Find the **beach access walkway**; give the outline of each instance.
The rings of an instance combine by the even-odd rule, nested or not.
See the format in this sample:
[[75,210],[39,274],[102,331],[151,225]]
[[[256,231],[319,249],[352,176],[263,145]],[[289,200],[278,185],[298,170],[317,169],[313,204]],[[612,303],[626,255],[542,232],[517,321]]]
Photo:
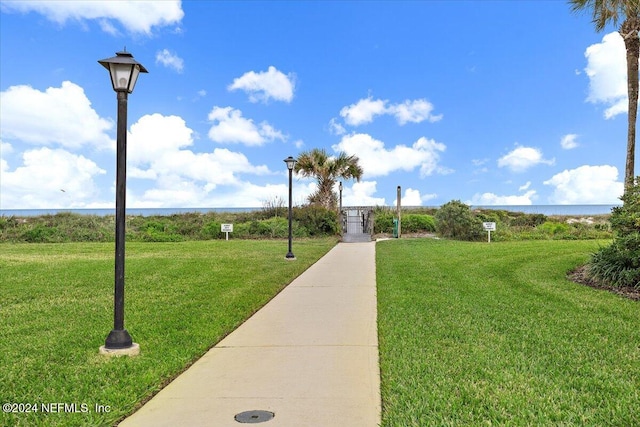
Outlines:
[[258,424],[267,427],[374,427],[379,425],[381,409],[377,330],[375,254],[375,242],[361,243],[340,243],[294,281],[237,329],[220,342],[131,416],[120,423],[119,427],[160,427],[164,426],[215,427],[238,427],[244,424]]

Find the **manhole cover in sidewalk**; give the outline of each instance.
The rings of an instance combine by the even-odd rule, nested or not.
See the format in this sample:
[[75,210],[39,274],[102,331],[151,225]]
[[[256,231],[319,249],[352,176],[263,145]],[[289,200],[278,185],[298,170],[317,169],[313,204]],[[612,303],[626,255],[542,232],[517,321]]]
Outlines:
[[269,421],[274,418],[275,414],[273,412],[260,410],[253,410],[251,411],[246,411],[238,414],[234,417],[237,422],[242,423],[260,423],[264,422]]

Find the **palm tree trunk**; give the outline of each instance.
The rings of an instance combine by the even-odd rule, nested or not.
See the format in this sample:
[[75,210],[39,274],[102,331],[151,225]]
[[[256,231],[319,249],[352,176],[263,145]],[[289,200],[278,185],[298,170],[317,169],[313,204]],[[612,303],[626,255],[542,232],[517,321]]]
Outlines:
[[638,61],[640,53],[640,40],[638,36],[638,31],[640,28],[640,20],[634,16],[626,20],[622,25],[619,31],[625,42],[627,66],[628,99],[629,103],[628,110],[628,128],[627,149],[625,169],[625,193],[634,185],[635,169],[635,150],[636,128],[638,105],[638,89],[639,83],[638,70]]
[[335,210],[336,201],[335,196],[333,192],[333,188],[335,181],[330,178],[323,178],[319,183],[318,193],[320,205],[324,207],[329,210]]

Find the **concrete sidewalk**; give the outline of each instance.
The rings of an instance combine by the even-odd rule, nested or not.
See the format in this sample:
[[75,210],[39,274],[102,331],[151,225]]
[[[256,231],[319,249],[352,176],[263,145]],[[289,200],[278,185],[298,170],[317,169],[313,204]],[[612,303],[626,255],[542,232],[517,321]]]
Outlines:
[[375,242],[339,244],[300,276],[258,312],[206,354],[134,414],[121,423],[120,427],[200,426],[231,427],[244,425],[234,418],[241,413],[253,423],[261,420],[263,415],[273,413],[273,418],[260,424],[266,427],[374,427],[379,425],[381,407],[378,357],[375,264]]

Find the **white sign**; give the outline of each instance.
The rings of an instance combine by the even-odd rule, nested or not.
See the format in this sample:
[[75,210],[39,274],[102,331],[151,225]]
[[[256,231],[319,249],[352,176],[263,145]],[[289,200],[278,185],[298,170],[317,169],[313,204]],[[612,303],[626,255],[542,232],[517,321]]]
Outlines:
[[494,222],[483,222],[483,226],[484,230],[486,230],[488,234],[488,241],[490,244],[491,240],[491,231],[495,231],[496,229],[496,223]]
[[494,222],[483,222],[483,224],[484,230],[489,231],[496,231],[496,223]]
[[226,240],[229,240],[229,232],[233,232],[233,224],[221,224],[221,232],[227,233],[226,234]]

